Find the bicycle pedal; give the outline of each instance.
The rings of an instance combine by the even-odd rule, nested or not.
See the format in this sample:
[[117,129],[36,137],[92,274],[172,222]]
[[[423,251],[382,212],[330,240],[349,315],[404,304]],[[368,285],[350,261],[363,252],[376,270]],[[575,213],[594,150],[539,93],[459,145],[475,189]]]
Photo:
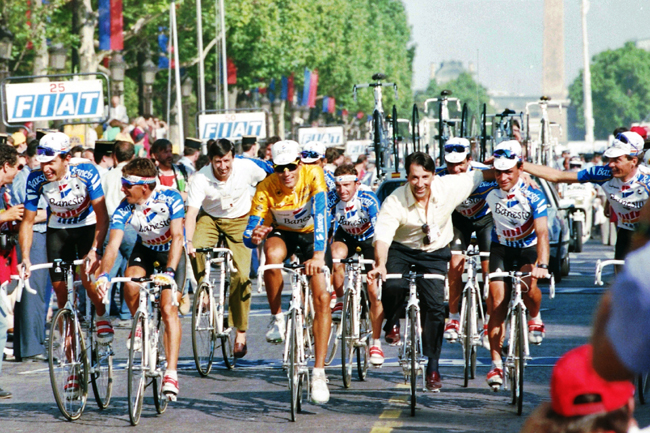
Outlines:
[[177,401],[177,395],[172,393],[166,393],[164,394],[168,401],[173,402]]

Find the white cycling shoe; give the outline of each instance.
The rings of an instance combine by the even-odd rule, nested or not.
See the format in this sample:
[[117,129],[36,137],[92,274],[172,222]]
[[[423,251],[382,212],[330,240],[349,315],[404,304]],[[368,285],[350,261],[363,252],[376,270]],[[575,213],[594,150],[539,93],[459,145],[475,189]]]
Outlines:
[[328,402],[330,397],[330,393],[328,388],[326,376],[324,372],[320,373],[313,372],[311,380],[311,399],[312,403],[317,404],[324,404]]

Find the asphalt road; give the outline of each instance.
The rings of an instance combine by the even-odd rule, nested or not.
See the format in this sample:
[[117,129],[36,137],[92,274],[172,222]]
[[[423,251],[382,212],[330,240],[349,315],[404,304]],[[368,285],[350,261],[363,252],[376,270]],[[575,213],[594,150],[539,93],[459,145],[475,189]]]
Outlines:
[[[542,305],[542,315],[547,327],[547,335],[542,345],[531,347],[532,359],[526,369],[524,415],[518,417],[507,392],[494,393],[486,386],[485,377],[489,368],[489,353],[480,348],[477,376],[466,389],[462,387],[462,353],[459,345],[444,343],[440,365],[444,388],[440,394],[420,393],[415,417],[411,417],[408,405],[408,389],[398,366],[396,349],[384,345],[387,361],[382,369],[371,369],[365,383],[354,379],[350,389],[343,389],[339,361],[327,369],[332,400],[321,407],[307,403],[295,423],[290,421],[288,392],[286,376],[280,366],[281,346],[268,345],[263,338],[270,315],[265,296],[254,293],[248,355],[230,372],[218,364],[207,378],[201,378],[195,370],[189,330],[191,317],[184,318],[179,377],[181,393],[177,402],[171,403],[166,413],[156,416],[151,397],[146,398],[142,418],[137,430],[146,432],[221,431],[271,432],[276,431],[414,432],[423,431],[451,432],[480,431],[518,432],[525,418],[540,403],[549,400],[549,380],[552,366],[564,352],[585,342],[589,339],[592,316],[604,288],[594,286],[595,260],[613,256],[612,248],[591,240],[582,254],[572,254],[571,274],[558,284],[556,298],[550,301],[545,293]],[[0,401],[0,432],[105,432],[108,427],[113,431],[131,428],[127,412],[125,359],[127,354],[124,342],[128,333],[127,328],[116,328],[114,397],[108,409],[99,412],[90,392],[88,404],[81,420],[67,423],[60,414],[52,396],[46,363],[4,362],[0,385],[13,392],[14,398]],[[647,406],[638,406],[637,415],[641,425],[650,424],[650,412]],[[604,279],[611,280],[612,271],[608,270]]]

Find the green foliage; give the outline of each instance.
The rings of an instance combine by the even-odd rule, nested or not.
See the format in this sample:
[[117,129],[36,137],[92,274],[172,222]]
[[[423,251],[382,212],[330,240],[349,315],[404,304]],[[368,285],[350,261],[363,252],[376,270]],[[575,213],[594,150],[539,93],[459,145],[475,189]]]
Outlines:
[[[633,122],[641,121],[647,118],[650,113],[650,60],[650,52],[637,48],[633,42],[628,42],[622,47],[615,50],[607,50],[593,56],[591,66],[593,111],[595,128],[594,133],[596,139],[606,139],[615,128],[623,126],[627,127]],[[578,120],[577,126],[584,129],[583,94],[583,70],[569,87],[569,93],[572,103],[576,108]]]

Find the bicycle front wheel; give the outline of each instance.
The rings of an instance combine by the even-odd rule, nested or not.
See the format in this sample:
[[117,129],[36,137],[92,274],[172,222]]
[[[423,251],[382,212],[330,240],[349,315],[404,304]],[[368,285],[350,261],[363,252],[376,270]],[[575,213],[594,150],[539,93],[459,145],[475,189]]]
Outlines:
[[[144,394],[146,386],[146,372],[148,371],[143,354],[144,352],[144,345],[148,344],[149,332],[145,326],[145,314],[138,310],[133,320],[131,332],[131,341],[127,368],[128,386],[128,402],[129,416],[131,424],[135,426],[139,422],[143,404]],[[142,335],[140,343],[136,342],[136,335]]]
[[221,318],[217,313],[217,320],[222,320],[223,324],[223,331],[229,330],[224,336],[220,337],[220,344],[223,358],[226,368],[231,369],[235,368],[236,359],[234,356],[234,343],[236,336],[236,329],[234,326],[229,328],[228,320],[228,316],[224,315],[228,312],[228,304],[227,304],[230,286],[230,282],[229,273],[227,273],[227,277],[224,283],[224,299],[223,314]]
[[359,380],[362,381],[366,379],[369,366],[369,354],[370,340],[372,333],[372,329],[369,314],[369,308],[367,296],[363,290],[360,297],[359,314],[359,334],[363,344],[358,346],[356,349],[357,361],[357,369]]
[[327,356],[325,360],[325,365],[329,366],[335,357],[339,345],[341,325],[340,321],[332,321],[331,328],[328,341],[328,345]]
[[470,293],[470,291],[466,289],[463,298],[462,307],[464,316],[463,331],[464,335],[462,343],[463,345],[464,369],[464,376],[463,387],[468,387],[468,385],[471,373],[471,368],[472,350],[474,346],[472,344],[472,303]]
[[512,398],[512,403],[517,405],[517,414],[521,416],[523,405],[523,392],[524,370],[525,363],[524,342],[524,336],[526,321],[523,319],[525,314],[520,304],[515,309],[515,340],[513,346],[513,353],[514,357],[511,376]]
[[89,368],[84,339],[78,322],[70,310],[65,308],[58,311],[52,321],[49,344],[49,369],[51,384],[55,400],[59,409],[66,419],[71,420],[79,419],[85,407],[87,401],[88,381],[88,374]]
[[410,325],[409,324],[410,330],[409,334],[410,342],[410,367],[409,371],[410,377],[410,390],[411,394],[410,403],[411,416],[415,416],[415,411],[417,400],[417,375],[419,367],[418,357],[419,359],[419,345],[417,327],[418,329],[418,320],[416,308],[411,307],[408,313]]
[[351,381],[353,357],[355,350],[353,338],[353,328],[352,323],[354,314],[353,309],[351,292],[347,290],[344,298],[341,322],[341,355],[343,384],[345,388],[349,388],[351,384]]
[[168,399],[162,391],[163,382],[163,378],[167,363],[166,358],[166,353],[164,343],[165,328],[164,323],[161,319],[160,312],[158,316],[157,337],[156,364],[156,372],[158,375],[153,377],[153,387],[154,405],[158,414],[164,413],[168,404]]
[[296,310],[292,310],[289,319],[288,327],[289,331],[289,351],[288,355],[289,359],[289,368],[288,372],[289,386],[291,397],[291,421],[295,422],[299,404],[300,381],[298,360],[299,356],[298,339],[297,335],[301,330],[298,329],[296,321]]
[[95,337],[95,323],[93,319],[93,327],[90,333],[91,355],[91,380],[94,396],[99,408],[104,409],[109,405],[112,394],[113,378],[113,353],[112,349],[109,345],[99,344]]
[[201,376],[206,377],[211,370],[213,360],[215,344],[215,325],[211,319],[216,317],[210,297],[209,287],[206,283],[202,283],[197,290],[194,297],[192,316],[192,346],[195,363],[197,370]]

